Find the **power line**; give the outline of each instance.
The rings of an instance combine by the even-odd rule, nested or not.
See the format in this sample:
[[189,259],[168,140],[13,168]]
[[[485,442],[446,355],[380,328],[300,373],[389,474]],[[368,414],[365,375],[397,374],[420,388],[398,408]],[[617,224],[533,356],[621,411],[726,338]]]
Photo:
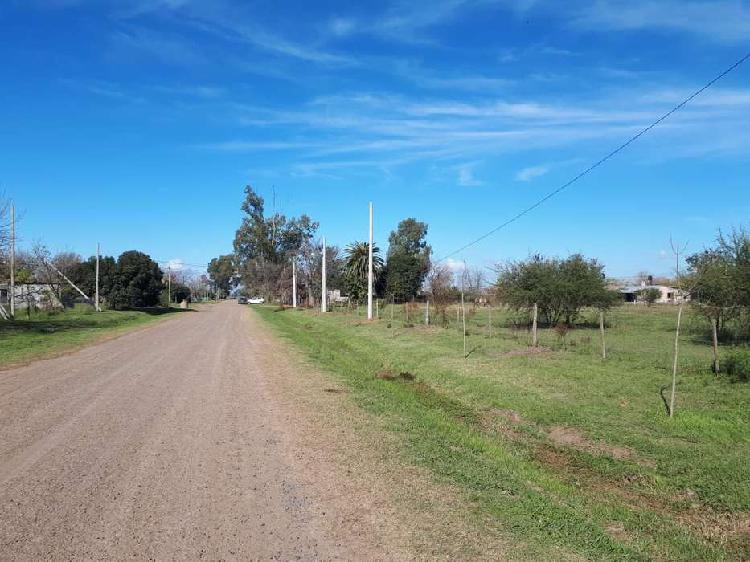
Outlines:
[[718,81],[736,69],[750,58],[749,52],[740,59],[716,76],[677,105],[602,158],[559,187],[549,193],[528,207],[519,212],[498,226],[472,241],[439,259],[436,263],[443,261],[461,252],[485,239],[518,220],[546,202],[597,168],[633,143],[645,134],[682,108]]

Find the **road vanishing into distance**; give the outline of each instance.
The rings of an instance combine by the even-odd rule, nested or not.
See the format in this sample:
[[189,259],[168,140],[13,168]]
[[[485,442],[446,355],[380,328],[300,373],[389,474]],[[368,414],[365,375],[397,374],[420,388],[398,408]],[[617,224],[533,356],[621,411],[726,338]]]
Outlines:
[[270,335],[249,308],[229,302],[179,314],[174,318],[67,355],[0,372],[0,560],[83,559],[232,559],[243,560],[338,559],[383,559],[395,554],[383,542],[372,543],[364,530],[347,530],[343,520],[355,521],[368,506],[350,506],[348,514],[337,513],[338,483],[328,469],[295,445],[299,423],[293,404],[280,399],[271,388],[273,379],[284,376],[286,348]]

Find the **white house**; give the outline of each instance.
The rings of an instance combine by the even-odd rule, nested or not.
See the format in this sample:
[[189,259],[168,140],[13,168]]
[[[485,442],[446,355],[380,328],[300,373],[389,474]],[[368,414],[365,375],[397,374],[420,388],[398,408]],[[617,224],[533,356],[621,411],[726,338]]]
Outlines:
[[[15,306],[16,310],[26,309],[28,307],[45,309],[56,308],[62,308],[62,304],[57,297],[49,284],[31,283],[15,283],[14,293],[15,297]],[[10,302],[10,288],[9,283],[0,283],[0,304],[8,310]]]
[[640,303],[645,302],[642,296],[641,292],[647,289],[655,289],[660,292],[660,296],[656,299],[655,303],[660,304],[677,304],[689,301],[690,297],[688,293],[677,288],[663,285],[647,285],[644,281],[639,285],[626,286],[619,289],[620,294],[622,294],[626,302],[635,303]]

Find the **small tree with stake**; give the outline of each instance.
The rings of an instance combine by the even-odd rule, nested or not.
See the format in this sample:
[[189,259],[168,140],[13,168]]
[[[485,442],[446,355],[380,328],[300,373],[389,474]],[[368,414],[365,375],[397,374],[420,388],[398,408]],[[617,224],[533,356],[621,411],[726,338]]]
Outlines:
[[692,285],[692,304],[711,324],[713,356],[713,371],[718,374],[720,370],[718,351],[719,338],[727,321],[738,318],[742,306],[748,304],[748,272],[750,272],[750,237],[741,229],[727,236],[719,234],[716,247],[705,250],[688,257],[687,261]]

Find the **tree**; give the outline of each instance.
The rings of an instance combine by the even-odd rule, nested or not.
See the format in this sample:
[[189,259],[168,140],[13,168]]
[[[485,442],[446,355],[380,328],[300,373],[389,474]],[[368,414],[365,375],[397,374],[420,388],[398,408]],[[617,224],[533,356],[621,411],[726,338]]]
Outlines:
[[452,270],[446,264],[434,264],[431,268],[427,276],[426,285],[427,294],[435,309],[435,315],[440,317],[443,325],[448,325],[447,312],[447,308],[451,302],[455,301],[458,295],[458,291],[454,285],[454,275]]
[[711,326],[713,354],[713,371],[719,373],[718,341],[728,321],[740,318],[740,310],[750,304],[750,237],[742,229],[733,231],[728,235],[719,232],[716,242],[716,246],[687,257],[689,280],[692,286],[691,299],[694,308],[707,318]]
[[[343,282],[346,293],[351,299],[358,302],[367,297],[368,289],[369,261],[369,243],[355,241],[345,248],[344,275]],[[373,243],[373,281],[375,286],[383,266],[383,260],[379,253],[379,248]]]
[[[171,285],[171,302],[181,303],[184,300],[190,302],[192,299],[192,292],[189,286],[180,282],[174,281]],[[167,287],[163,287],[161,297],[161,303],[166,306],[170,306],[170,296]]]
[[231,291],[235,276],[235,261],[233,255],[227,254],[212,259],[207,268],[207,272],[212,282],[226,295]]
[[569,325],[575,321],[584,307],[594,307],[605,310],[617,302],[617,294],[607,288],[602,266],[595,260],[588,260],[578,253],[565,259],[551,258],[535,255],[525,261],[511,262],[500,267],[496,288],[498,298],[513,308],[529,310],[536,304],[542,318],[551,326],[562,322]]
[[[85,261],[79,262],[72,267],[68,275],[72,282],[76,284],[82,291],[92,298],[94,298],[96,291],[96,257],[92,256]],[[109,302],[112,291],[114,287],[116,274],[116,260],[111,256],[100,256],[99,285],[99,292],[100,296],[105,302]]]
[[389,239],[389,247],[385,275],[387,292],[396,300],[408,300],[416,296],[421,288],[426,276],[430,269],[430,262],[431,248],[426,242],[426,238],[428,227],[426,223],[420,222],[413,218],[407,218],[399,223],[396,230],[391,232]]
[[115,278],[111,294],[111,306],[117,309],[157,306],[163,285],[162,280],[163,274],[158,265],[147,255],[138,251],[133,250],[122,253],[117,260]]
[[240,207],[245,214],[235,236],[234,246],[237,270],[245,287],[249,292],[263,295],[269,299],[279,296],[286,301],[291,288],[291,259],[299,256],[304,246],[310,243],[319,225],[304,214],[297,218],[288,218],[276,212],[270,217],[265,216],[264,200],[249,184],[245,189],[245,199]]
[[[305,296],[308,306],[313,307],[320,301],[322,294],[322,241],[311,241],[304,244],[299,252],[297,260],[298,288]],[[339,247],[326,245],[326,257],[327,291],[344,287],[345,263],[339,256]]]
[[639,297],[650,306],[654,304],[661,296],[661,291],[654,287],[646,287],[648,288],[641,289],[638,293]]

